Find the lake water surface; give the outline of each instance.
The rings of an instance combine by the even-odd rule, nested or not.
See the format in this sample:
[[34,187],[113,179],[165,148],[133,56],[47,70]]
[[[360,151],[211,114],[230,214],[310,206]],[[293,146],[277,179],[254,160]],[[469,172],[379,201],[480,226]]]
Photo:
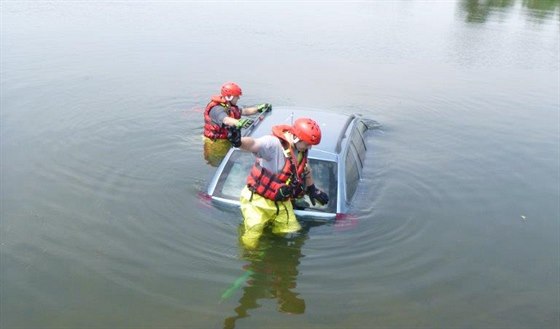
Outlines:
[[[0,277],[0,328],[558,328],[560,324],[560,25],[558,0],[417,1],[191,2],[73,1],[1,2],[0,110],[1,168]],[[288,238],[264,236],[259,252],[247,253],[237,242],[241,213],[217,209],[200,198],[214,170],[202,157],[202,109],[224,81],[239,82],[245,92],[240,103],[315,107],[334,112],[358,112],[380,124],[368,134],[367,166],[352,206],[352,217],[330,223],[308,223],[299,235]]]

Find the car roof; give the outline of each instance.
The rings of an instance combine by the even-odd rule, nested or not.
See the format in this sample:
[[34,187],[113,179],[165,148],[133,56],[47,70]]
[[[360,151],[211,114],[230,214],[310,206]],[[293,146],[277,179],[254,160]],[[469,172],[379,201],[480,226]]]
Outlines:
[[322,134],[322,136],[320,144],[313,146],[309,153],[309,157],[332,161],[336,161],[337,155],[340,153],[341,147],[340,143],[349,125],[355,117],[354,115],[345,114],[336,112],[328,112],[317,109],[302,107],[291,107],[283,106],[281,107],[274,107],[272,111],[259,116],[255,121],[254,126],[249,128],[245,134],[246,136],[259,137],[271,134],[273,126],[284,124],[291,125],[297,119],[303,117],[311,118],[319,124]]

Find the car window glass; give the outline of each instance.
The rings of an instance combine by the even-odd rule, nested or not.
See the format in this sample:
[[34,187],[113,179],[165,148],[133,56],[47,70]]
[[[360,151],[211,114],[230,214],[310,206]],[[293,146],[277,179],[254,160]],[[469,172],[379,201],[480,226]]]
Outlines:
[[326,161],[314,159],[309,159],[309,164],[312,169],[312,174],[316,187],[327,193],[329,197],[329,201],[327,205],[321,205],[317,202],[315,206],[312,206],[308,196],[305,196],[306,200],[311,206],[309,210],[317,210],[329,212],[336,212],[337,194],[337,181],[336,177],[337,173],[337,166],[335,162]]
[[350,201],[356,191],[359,179],[359,171],[357,163],[355,158],[353,154],[355,152],[351,147],[348,151],[345,161],[346,173],[345,172],[346,178],[346,191],[347,201]]
[[216,186],[214,194],[219,197],[231,199],[239,199],[241,191],[246,184],[246,180],[250,170],[255,160],[255,158],[253,154],[249,152],[238,151],[234,151],[224,168]]
[[358,129],[361,134],[363,135],[364,133],[368,128],[366,124],[361,120],[359,122],[358,120],[357,127]]
[[363,133],[367,127],[365,125],[362,121],[358,121],[356,125],[353,130],[351,138],[351,143],[355,148],[357,152],[357,154],[359,158],[359,162],[360,166],[363,166],[365,154],[366,152],[366,146],[364,138]]
[[[238,200],[242,189],[246,184],[246,180],[251,168],[255,161],[254,155],[250,152],[234,151],[225,166],[214,190],[214,195],[218,197],[234,200]],[[327,205],[321,205],[318,203],[313,207],[307,195],[305,198],[311,207],[305,210],[314,210],[324,212],[335,212],[337,199],[337,182],[336,177],[337,167],[335,162],[324,161],[313,159],[309,159],[309,163],[312,169],[314,179],[316,187],[326,192],[329,197],[329,201]]]
[[365,155],[365,151],[361,155],[358,151],[357,153],[357,149],[354,143],[350,143],[350,147],[352,152],[355,156],[356,161],[357,159],[357,163],[359,166],[359,168],[358,168],[360,172],[363,167],[363,162]]

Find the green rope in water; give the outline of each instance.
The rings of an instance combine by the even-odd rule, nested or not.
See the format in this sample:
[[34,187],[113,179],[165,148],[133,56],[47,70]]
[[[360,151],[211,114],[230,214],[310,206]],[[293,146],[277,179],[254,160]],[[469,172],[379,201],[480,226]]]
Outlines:
[[254,274],[255,273],[251,270],[246,270],[243,275],[236,279],[230,287],[226,290],[224,292],[221,296],[221,301],[225,301],[224,300],[229,298],[238,290],[242,287],[250,276]]

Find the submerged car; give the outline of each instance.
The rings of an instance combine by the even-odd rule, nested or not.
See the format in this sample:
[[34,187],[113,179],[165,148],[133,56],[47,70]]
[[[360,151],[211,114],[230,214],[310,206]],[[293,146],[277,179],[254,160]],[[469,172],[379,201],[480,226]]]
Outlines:
[[[308,154],[308,160],[313,172],[313,176],[316,186],[326,192],[329,196],[329,202],[324,205],[317,203],[314,207],[306,195],[305,199],[309,206],[304,209],[295,209],[296,216],[301,219],[316,219],[329,220],[344,216],[347,212],[361,177],[366,153],[365,133],[368,129],[368,121],[358,114],[343,114],[298,107],[274,107],[273,111],[267,112],[258,116],[250,127],[242,130],[242,136],[258,137],[271,134],[273,125],[286,124],[291,125],[295,119],[302,117],[310,117],[320,125],[322,136],[320,144],[312,147]],[[246,184],[246,179],[256,158],[254,154],[232,147],[225,156],[210,182],[207,191],[207,195],[217,206],[228,206],[239,207],[240,203],[239,199],[241,191]]]

